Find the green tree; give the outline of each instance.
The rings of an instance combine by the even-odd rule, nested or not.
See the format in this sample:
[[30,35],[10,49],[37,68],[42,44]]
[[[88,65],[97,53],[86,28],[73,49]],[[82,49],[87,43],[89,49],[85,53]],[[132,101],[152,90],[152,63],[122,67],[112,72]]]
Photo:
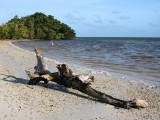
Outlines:
[[61,25],[61,29],[59,31],[64,34],[64,38],[67,39],[71,39],[75,37],[75,31],[72,29],[67,25],[63,23]]
[[28,36],[31,40],[32,39],[35,37],[34,24],[34,18],[32,18],[28,20],[28,25],[27,23],[28,27]]
[[4,25],[0,26],[0,39],[5,39],[9,38],[9,34],[7,33],[9,33],[9,29],[7,24],[2,24]]
[[48,38],[46,39],[53,40],[56,38],[56,32],[54,30],[50,29],[48,33]]
[[55,39],[58,40],[63,39],[64,38],[64,34],[62,33],[58,33],[57,35],[56,33]]
[[41,28],[37,28],[36,31],[36,38],[39,39],[43,39],[47,36],[46,35],[42,29]]
[[56,40],[63,39],[73,39],[75,36],[75,31],[65,24],[56,19],[54,19],[54,16],[50,15],[48,15],[48,16],[43,13],[40,13],[36,12],[35,14],[27,16],[20,18],[17,17],[19,16],[16,16],[8,22],[5,24],[0,26],[0,39],[9,39],[7,38],[14,39],[26,38],[33,39],[42,39],[51,40],[58,39]]
[[24,22],[20,22],[18,25],[18,34],[17,38],[19,39],[20,38],[28,38],[29,34],[28,36],[28,30],[26,26],[24,26]]
[[13,22],[9,22],[8,24],[9,30],[9,37],[12,39],[16,39],[18,35],[18,24]]

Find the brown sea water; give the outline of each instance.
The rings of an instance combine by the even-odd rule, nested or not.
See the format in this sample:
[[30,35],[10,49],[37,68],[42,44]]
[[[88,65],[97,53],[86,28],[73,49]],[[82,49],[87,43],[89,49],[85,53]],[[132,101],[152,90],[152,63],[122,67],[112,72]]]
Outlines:
[[86,38],[76,38],[73,40],[57,40],[53,41],[54,45],[52,48],[51,41],[44,41],[22,42],[14,42],[13,44],[21,48],[34,52],[33,46],[36,45],[44,54],[44,56],[54,60],[58,63],[65,63],[70,65],[78,69],[86,70],[90,71],[114,74],[114,75],[128,78],[132,80],[136,80],[145,82],[151,84],[160,84],[160,38],[100,38],[95,38],[90,37]]

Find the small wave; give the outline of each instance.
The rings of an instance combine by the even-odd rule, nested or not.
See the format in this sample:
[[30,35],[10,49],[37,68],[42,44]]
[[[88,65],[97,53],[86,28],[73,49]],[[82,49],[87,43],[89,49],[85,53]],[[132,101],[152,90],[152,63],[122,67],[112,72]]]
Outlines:
[[[74,68],[76,71],[85,72],[89,74],[99,74],[109,76],[107,75],[112,75],[120,77],[124,76],[132,80],[137,78],[141,79],[141,78],[145,80],[150,79],[151,83],[153,79],[159,81],[155,76],[151,78],[151,74],[147,74],[148,69],[150,71],[151,66],[154,66],[153,72],[156,71],[156,67],[158,70],[158,65],[159,57],[158,57],[154,60],[153,56],[157,53],[152,54],[154,55],[147,54],[145,56],[146,49],[137,52],[137,50],[134,45],[126,45],[130,47],[128,48],[121,43],[122,42],[118,43],[115,41],[104,41],[105,46],[102,43],[101,47],[104,46],[104,48],[99,49],[99,48],[100,47],[96,47],[99,43],[99,40],[95,41],[96,46],[94,50],[92,46],[94,46],[93,41],[90,40],[90,42],[87,41],[77,42],[72,41],[72,43],[67,41],[63,42],[64,41],[56,41],[57,46],[60,42],[61,43],[61,47],[56,46],[49,49],[48,50],[48,46],[43,45],[47,43],[38,43],[39,47],[43,49],[44,47],[44,53],[47,57],[44,59],[52,61],[56,64],[60,64],[64,63]],[[13,46],[17,48],[31,53],[35,55],[35,53],[22,49],[12,44]],[[137,55],[138,53],[142,53],[142,55]],[[97,48],[102,51],[97,51]],[[28,49],[32,49],[29,46]],[[142,48],[142,47],[138,48],[138,50]],[[36,43],[33,42],[31,45]],[[86,44],[88,45],[86,48]],[[66,52],[67,50],[67,54],[66,56]],[[83,44],[81,43],[84,42]],[[155,75],[158,73],[154,74]],[[23,44],[22,47],[23,48]]]
[[[37,55],[35,53],[28,50],[23,49],[15,45],[11,42],[10,41],[10,45],[11,45],[16,48],[20,50],[24,51],[28,53],[30,53],[34,55]],[[47,57],[44,57],[44,59],[48,60],[46,61],[51,61],[55,63],[56,64],[62,64],[62,62],[55,60],[52,59]]]
[[21,48],[15,45],[11,42],[9,42],[10,45],[20,50],[30,53],[34,55],[37,55],[35,53]]

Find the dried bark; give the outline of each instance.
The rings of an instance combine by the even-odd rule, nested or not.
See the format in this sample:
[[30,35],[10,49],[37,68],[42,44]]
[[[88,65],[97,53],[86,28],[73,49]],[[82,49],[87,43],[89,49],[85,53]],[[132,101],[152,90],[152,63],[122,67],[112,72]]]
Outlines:
[[[37,60],[37,65],[33,68],[31,68],[27,70],[26,71],[27,76],[31,79],[35,77],[38,77],[40,75],[47,74],[51,73],[48,69],[47,65],[45,64],[43,55],[41,51],[35,46],[34,47],[35,51]],[[35,70],[34,74],[30,72],[30,71],[34,70]]]
[[37,60],[37,66],[35,70],[35,73],[33,74],[27,71],[27,74],[30,79],[29,84],[35,85],[40,81],[44,81],[45,85],[46,84],[50,81],[55,82],[58,84],[63,85],[66,87],[72,88],[77,90],[90,96],[96,99],[101,102],[113,105],[117,107],[126,108],[126,109],[135,108],[141,108],[146,107],[148,106],[147,102],[142,100],[138,100],[126,101],[118,99],[106,94],[101,92],[94,89],[90,86],[91,84],[94,80],[94,76],[86,75],[75,75],[69,67],[65,64],[60,64],[56,66],[58,70],[58,72],[53,73],[45,72],[48,71],[45,67],[43,56],[41,52],[35,47],[36,48]]
[[36,54],[37,60],[37,65],[34,67],[36,75],[37,74],[45,74],[50,73],[52,72],[48,71],[48,68],[44,61],[44,58],[42,52],[35,46],[34,46]]

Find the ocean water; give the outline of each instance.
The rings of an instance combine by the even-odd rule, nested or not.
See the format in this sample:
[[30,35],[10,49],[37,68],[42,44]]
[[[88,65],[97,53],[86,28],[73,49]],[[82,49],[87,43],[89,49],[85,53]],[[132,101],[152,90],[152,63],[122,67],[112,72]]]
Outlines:
[[36,45],[44,54],[44,56],[54,60],[58,63],[65,63],[70,65],[78,69],[84,69],[92,71],[101,72],[101,71],[109,73],[119,77],[125,77],[132,80],[136,80],[154,84],[160,84],[160,38],[98,38],[100,37],[94,38],[90,37],[86,38],[78,37],[80,38],[76,38],[73,40],[57,40],[53,41],[55,46],[51,47],[51,41],[44,41],[22,42],[14,42],[13,44],[23,49],[25,49],[34,52],[33,46]]

